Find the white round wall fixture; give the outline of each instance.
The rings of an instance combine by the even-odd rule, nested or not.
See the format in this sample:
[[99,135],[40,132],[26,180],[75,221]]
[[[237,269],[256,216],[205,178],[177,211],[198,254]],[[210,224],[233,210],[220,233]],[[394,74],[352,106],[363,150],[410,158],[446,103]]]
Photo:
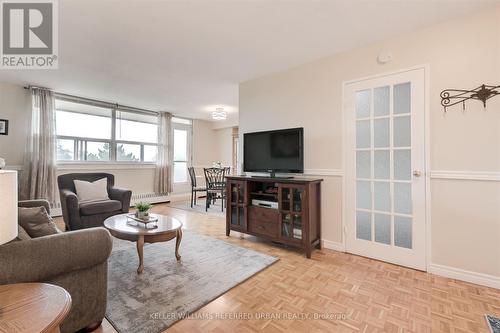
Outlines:
[[391,51],[389,50],[382,50],[378,55],[377,60],[380,64],[384,64],[389,62],[392,61],[393,57],[393,55]]

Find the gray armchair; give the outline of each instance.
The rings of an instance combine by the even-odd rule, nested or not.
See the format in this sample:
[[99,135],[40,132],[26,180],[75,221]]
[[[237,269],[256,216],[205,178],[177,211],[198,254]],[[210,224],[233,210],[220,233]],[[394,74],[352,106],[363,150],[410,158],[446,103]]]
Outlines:
[[[62,233],[41,237],[15,241],[0,246],[0,284],[5,284],[35,282],[45,282],[60,286],[67,290],[72,298],[72,306],[70,312],[61,325],[61,332],[75,332],[84,328],[89,329],[98,327],[103,319],[106,311],[107,287],[107,260],[112,250],[112,241],[109,232],[103,228],[95,228],[93,229]],[[41,200],[34,200],[19,203],[19,207],[36,207],[45,206],[48,212],[50,208],[48,202]]]
[[[75,230],[102,226],[105,219],[111,216],[128,212],[129,210],[132,192],[129,190],[114,188],[114,175],[106,173],[71,173],[58,176],[58,184],[63,218],[66,226],[66,230]],[[83,203],[79,203],[74,184],[74,180],[80,180],[92,182],[103,178],[107,178],[107,189],[110,200],[99,201]]]

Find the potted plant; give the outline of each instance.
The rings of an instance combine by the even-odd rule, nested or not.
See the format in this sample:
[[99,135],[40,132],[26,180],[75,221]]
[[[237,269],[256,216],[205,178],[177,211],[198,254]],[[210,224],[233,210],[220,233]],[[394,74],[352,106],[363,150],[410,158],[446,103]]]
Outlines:
[[152,204],[147,202],[139,202],[135,205],[136,211],[136,213],[135,214],[137,218],[144,219],[149,219],[149,211],[152,207]]

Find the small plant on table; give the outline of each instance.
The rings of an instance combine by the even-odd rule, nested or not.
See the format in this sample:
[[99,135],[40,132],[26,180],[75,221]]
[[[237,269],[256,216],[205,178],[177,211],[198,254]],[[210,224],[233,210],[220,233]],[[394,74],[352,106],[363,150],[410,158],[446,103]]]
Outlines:
[[152,207],[152,204],[147,202],[139,202],[135,205],[136,211],[136,213],[135,214],[137,218],[144,219],[148,219],[149,217],[149,211]]

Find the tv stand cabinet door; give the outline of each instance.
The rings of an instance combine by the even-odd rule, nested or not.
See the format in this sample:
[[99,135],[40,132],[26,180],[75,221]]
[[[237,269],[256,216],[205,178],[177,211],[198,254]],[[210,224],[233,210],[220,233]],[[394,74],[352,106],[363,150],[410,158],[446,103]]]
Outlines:
[[289,184],[278,184],[279,217],[279,238],[287,243],[304,244],[309,240],[309,235],[307,207],[307,186],[303,185]]
[[248,202],[247,193],[247,182],[245,181],[228,180],[226,189],[227,193],[226,197],[227,197],[226,208],[227,206],[226,219],[226,233],[229,234],[229,230],[235,230],[243,232],[247,231]]

